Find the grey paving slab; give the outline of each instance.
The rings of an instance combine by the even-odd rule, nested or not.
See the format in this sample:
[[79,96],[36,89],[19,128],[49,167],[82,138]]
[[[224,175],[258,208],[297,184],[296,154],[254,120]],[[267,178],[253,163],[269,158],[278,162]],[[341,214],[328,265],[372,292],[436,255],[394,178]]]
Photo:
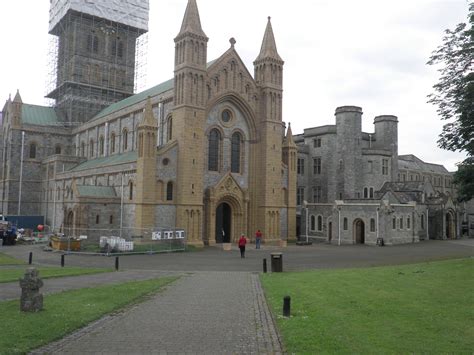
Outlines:
[[283,352],[272,318],[265,301],[257,275],[246,272],[204,272],[184,275],[176,283],[147,301],[113,317],[109,317],[84,330],[75,333],[59,342],[53,344],[32,353],[73,354],[272,354]]

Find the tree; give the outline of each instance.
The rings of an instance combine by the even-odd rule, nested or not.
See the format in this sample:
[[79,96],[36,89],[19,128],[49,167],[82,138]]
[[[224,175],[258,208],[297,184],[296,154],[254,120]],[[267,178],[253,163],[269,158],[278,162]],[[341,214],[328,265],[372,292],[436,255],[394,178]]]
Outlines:
[[474,63],[474,2],[470,2],[469,6],[468,23],[459,23],[454,30],[447,29],[443,42],[432,54],[427,64],[431,65],[442,64],[443,68],[439,69],[440,77],[438,83],[433,86],[435,92],[429,95],[429,102],[437,106],[437,111],[442,120],[450,121],[444,125],[438,144],[441,148],[453,151],[467,152],[468,158],[458,165],[458,170],[455,174],[454,181],[458,185],[459,200],[466,201],[474,196],[474,189],[472,185],[474,181]]

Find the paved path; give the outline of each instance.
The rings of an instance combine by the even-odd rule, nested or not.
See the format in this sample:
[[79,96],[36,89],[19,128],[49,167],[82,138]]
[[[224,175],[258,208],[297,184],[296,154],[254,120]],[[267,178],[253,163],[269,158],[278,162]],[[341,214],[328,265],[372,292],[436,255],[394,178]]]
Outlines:
[[111,316],[44,348],[36,350],[35,354],[47,353],[60,354],[168,354],[172,353],[191,354],[227,354],[244,353],[273,354],[282,352],[279,340],[258,279],[258,275],[246,272],[203,272],[185,275],[163,292],[158,294],[147,301],[115,316]]

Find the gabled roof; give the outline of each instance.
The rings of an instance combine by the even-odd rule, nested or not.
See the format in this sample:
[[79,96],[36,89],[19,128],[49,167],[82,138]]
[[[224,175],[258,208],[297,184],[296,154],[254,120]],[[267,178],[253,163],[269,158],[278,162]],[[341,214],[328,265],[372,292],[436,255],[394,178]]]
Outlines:
[[114,188],[110,186],[95,186],[81,185],[77,185],[77,192],[79,197],[83,197],[106,198],[113,198],[117,197],[117,195]]
[[144,100],[148,97],[153,97],[161,94],[174,88],[174,79],[170,79],[153,87],[131,96],[125,99],[115,103],[107,107],[97,114],[93,119],[100,118],[129,106],[133,105]]
[[416,170],[428,173],[449,174],[448,170],[442,165],[439,164],[427,163],[423,161],[411,153],[407,155],[400,155],[398,161],[399,169]]
[[22,123],[27,124],[45,126],[56,125],[60,123],[60,121],[53,107],[42,106],[27,104],[22,104]]
[[117,154],[106,157],[99,158],[86,161],[78,165],[67,171],[68,172],[72,172],[101,167],[113,165],[123,164],[136,162],[137,158],[137,152],[135,151],[125,153],[121,154]]

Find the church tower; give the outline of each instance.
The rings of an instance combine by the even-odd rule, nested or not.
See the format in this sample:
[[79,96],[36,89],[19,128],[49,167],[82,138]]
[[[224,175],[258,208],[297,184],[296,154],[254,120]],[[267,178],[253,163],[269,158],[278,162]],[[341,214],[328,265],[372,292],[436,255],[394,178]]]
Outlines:
[[135,227],[138,229],[153,228],[155,220],[156,175],[157,163],[156,157],[157,123],[153,115],[152,107],[150,98],[148,98],[144,112],[143,119],[139,124],[137,128],[138,141],[137,147],[138,152],[136,180],[136,192],[135,203],[136,207],[135,214]]
[[283,129],[282,116],[283,66],[284,62],[278,53],[271,23],[269,16],[260,52],[254,63],[254,76],[260,91],[259,122],[257,122],[259,133],[258,151],[260,155],[259,159],[258,176],[265,177],[259,181],[257,200],[258,204],[258,219],[259,227],[267,238],[280,239],[281,234],[280,221],[280,215],[282,204],[281,174],[282,150],[282,133]]
[[290,123],[289,125],[286,136],[283,142],[283,163],[287,165],[288,171],[288,181],[287,179],[288,186],[285,192],[287,195],[282,197],[286,203],[287,213],[287,236],[288,240],[295,240],[296,236],[296,197],[297,175],[297,147],[293,139],[293,136]]
[[148,0],[104,1],[51,0],[50,10],[49,33],[55,37],[57,44],[55,55],[55,83],[46,97],[56,100],[55,106],[60,117],[66,124],[75,125],[88,121],[103,109],[118,101],[125,99],[134,93],[135,71],[137,48],[137,38],[148,31]]
[[176,187],[176,227],[186,229],[188,241],[192,243],[202,243],[203,223],[203,173],[205,157],[204,132],[206,98],[204,94],[207,71],[207,46],[208,38],[202,29],[196,0],[189,0],[187,6],[180,31],[175,39],[174,101],[174,106],[172,114],[172,125],[173,139],[178,141],[178,163]]

